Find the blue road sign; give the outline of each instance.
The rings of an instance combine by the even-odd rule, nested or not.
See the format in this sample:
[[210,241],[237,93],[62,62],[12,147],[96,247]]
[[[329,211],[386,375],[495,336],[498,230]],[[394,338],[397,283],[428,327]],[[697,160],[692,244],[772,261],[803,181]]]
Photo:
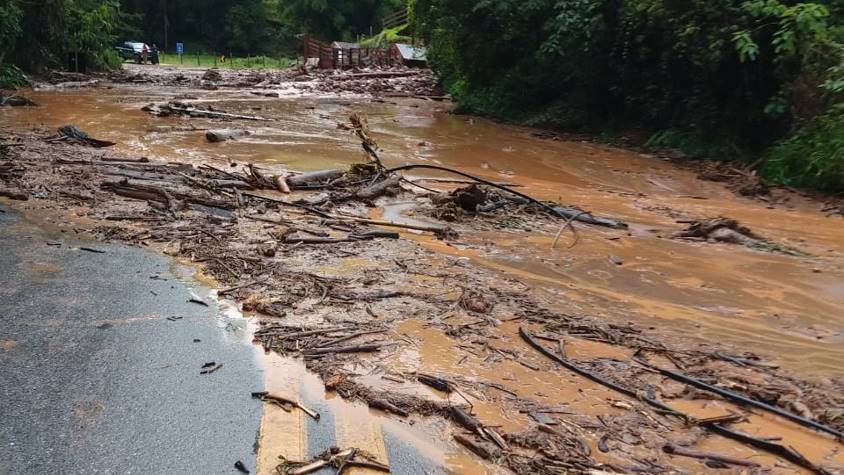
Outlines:
[[176,46],[177,54],[182,55],[184,52],[184,43],[178,42],[180,43],[176,43]]

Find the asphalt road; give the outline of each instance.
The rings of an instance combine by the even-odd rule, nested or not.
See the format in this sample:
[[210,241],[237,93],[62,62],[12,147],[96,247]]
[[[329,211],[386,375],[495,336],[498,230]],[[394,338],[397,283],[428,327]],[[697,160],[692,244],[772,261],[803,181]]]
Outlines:
[[[242,324],[219,315],[216,308],[187,302],[193,290],[201,295],[206,289],[189,287],[174,275],[167,258],[127,246],[80,242],[50,234],[23,221],[20,215],[0,206],[0,253],[0,474],[232,474],[237,460],[254,472],[256,439],[260,421],[260,403],[250,398],[250,391],[262,390],[262,378],[251,345],[244,345]],[[212,374],[200,375],[201,365],[213,361],[224,365]],[[102,254],[80,250],[79,245],[106,251]]]

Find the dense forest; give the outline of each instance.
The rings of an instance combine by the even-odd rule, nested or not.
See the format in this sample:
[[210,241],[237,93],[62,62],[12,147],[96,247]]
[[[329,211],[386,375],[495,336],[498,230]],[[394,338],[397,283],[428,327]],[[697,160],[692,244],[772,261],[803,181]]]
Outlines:
[[[462,111],[520,123],[588,133],[610,139],[623,134],[640,136],[652,147],[678,148],[693,156],[747,161],[773,182],[839,192],[844,191],[844,54],[844,0],[820,0],[815,3],[766,0],[410,0],[412,33],[427,40],[430,62]],[[404,0],[4,0],[0,7],[0,83],[15,83],[21,72],[61,66],[70,52],[82,52],[96,67],[109,68],[120,63],[111,46],[124,39],[138,39],[172,51],[176,41],[184,42],[188,51],[242,55],[295,55],[296,35],[304,31],[326,40],[349,40],[372,34],[384,16],[404,5]]]
[[844,83],[842,11],[844,2],[837,0],[809,3],[763,0],[414,0],[413,21],[417,32],[429,40],[429,58],[462,110],[528,124],[610,135],[615,132],[642,131],[651,146],[681,148],[690,155],[724,159],[746,159],[774,182],[844,192],[844,120],[842,98]]

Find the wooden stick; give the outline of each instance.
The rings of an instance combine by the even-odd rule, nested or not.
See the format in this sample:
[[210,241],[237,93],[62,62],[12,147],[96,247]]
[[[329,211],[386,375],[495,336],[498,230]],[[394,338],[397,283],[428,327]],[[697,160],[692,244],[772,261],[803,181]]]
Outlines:
[[688,457],[692,458],[722,462],[726,464],[749,467],[759,467],[760,465],[754,462],[709,452],[698,451],[678,446],[672,443],[668,443],[663,446],[663,451],[669,454]]
[[265,401],[272,401],[297,407],[314,419],[319,421],[320,417],[320,414],[306,407],[300,403],[284,397],[271,394],[267,392],[256,392],[252,393],[252,397]]

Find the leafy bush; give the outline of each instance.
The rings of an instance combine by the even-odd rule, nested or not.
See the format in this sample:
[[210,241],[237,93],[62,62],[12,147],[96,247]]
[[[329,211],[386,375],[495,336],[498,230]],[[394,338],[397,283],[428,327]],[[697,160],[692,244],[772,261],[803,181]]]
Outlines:
[[818,118],[791,136],[772,147],[761,170],[763,176],[774,183],[797,187],[807,187],[830,192],[844,192],[844,111],[834,111],[829,114]]
[[0,88],[14,88],[26,85],[28,81],[21,70],[14,65],[4,64],[0,64]]

